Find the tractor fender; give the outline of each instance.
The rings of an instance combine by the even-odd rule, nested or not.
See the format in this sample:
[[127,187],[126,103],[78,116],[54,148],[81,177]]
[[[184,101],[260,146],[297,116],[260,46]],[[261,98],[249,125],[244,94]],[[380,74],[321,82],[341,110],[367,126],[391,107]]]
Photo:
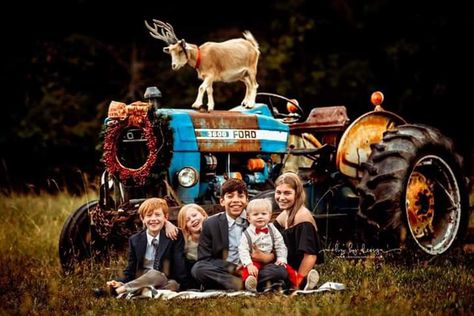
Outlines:
[[336,156],[336,166],[341,173],[356,180],[361,179],[361,164],[366,162],[372,150],[370,145],[379,143],[382,140],[383,134],[386,130],[392,129],[399,125],[407,123],[405,120],[396,114],[385,110],[369,112],[357,118],[354,122],[350,124],[343,134],[338,145]]

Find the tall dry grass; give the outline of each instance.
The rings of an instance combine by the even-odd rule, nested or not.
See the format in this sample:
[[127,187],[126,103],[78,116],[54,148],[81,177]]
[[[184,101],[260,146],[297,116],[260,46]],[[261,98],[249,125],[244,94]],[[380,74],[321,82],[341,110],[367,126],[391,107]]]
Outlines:
[[296,297],[274,294],[248,298],[219,298],[202,300],[164,301],[158,300],[126,301],[107,298],[99,299],[92,296],[91,288],[103,285],[105,281],[119,274],[124,264],[123,260],[106,267],[87,263],[73,275],[66,276],[61,273],[58,256],[58,239],[64,221],[72,211],[88,200],[95,198],[94,194],[80,197],[60,194],[55,196],[45,195],[24,195],[0,196],[0,314],[33,314],[50,315],[54,314],[119,315],[226,315],[254,315],[258,312],[263,315],[316,315],[320,314],[343,315],[392,315],[415,314],[425,315],[474,314],[474,271],[472,255],[461,255],[454,260],[450,258],[408,266],[391,263],[375,264],[373,260],[349,261],[338,258],[331,258],[318,268],[321,274],[321,282],[331,281],[344,283],[347,287],[346,291]]

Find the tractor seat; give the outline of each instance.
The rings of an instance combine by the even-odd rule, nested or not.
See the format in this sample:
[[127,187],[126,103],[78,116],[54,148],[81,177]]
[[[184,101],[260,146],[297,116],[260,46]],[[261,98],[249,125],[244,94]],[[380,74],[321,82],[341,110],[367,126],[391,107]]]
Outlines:
[[297,131],[302,133],[303,132],[318,132],[339,131],[343,131],[349,123],[349,119],[347,115],[347,111],[345,106],[332,106],[328,107],[317,107],[312,109],[308,117],[304,122],[296,123],[290,125],[290,130],[293,132]]

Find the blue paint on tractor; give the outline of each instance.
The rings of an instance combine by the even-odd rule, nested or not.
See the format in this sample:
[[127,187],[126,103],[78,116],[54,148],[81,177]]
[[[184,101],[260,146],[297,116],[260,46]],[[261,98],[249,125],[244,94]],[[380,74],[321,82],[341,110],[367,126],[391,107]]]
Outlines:
[[[263,130],[269,130],[282,132],[287,133],[289,132],[289,126],[277,120],[273,117],[269,108],[266,104],[257,103],[252,109],[247,109],[242,111],[243,113],[256,114],[259,128]],[[261,140],[262,152],[279,153],[283,153],[287,151],[287,144],[288,138],[284,143],[271,140]]]
[[[204,174],[202,163],[202,155],[206,153],[213,153],[212,148],[216,148],[216,153],[225,152],[231,155],[229,148],[238,144],[243,148],[234,154],[239,155],[247,153],[249,158],[253,158],[264,153],[285,153],[287,149],[289,127],[281,122],[273,118],[267,104],[257,104],[253,109],[246,109],[239,106],[229,111],[240,112],[239,117],[243,114],[247,114],[256,120],[258,129],[248,129],[237,125],[238,118],[228,115],[218,118],[225,123],[226,129],[216,128],[202,128],[197,129],[193,124],[192,115],[197,113],[193,110],[181,109],[170,109],[162,108],[157,110],[157,114],[166,116],[170,118],[170,126],[173,136],[173,152],[168,173],[169,179],[176,192],[183,203],[195,203],[202,196],[208,194],[210,183],[214,183],[217,187],[222,183],[223,179],[222,175],[209,176]],[[191,167],[196,170],[199,179],[197,185],[187,188],[178,185],[177,173],[184,167]],[[264,183],[269,178],[269,169],[267,165],[262,172],[247,172],[241,176],[251,185]],[[208,119],[206,114],[199,118],[204,121],[216,119],[210,112]],[[256,151],[255,146],[245,146],[251,142],[259,142],[260,145]],[[199,151],[200,146],[212,149],[204,152]],[[221,165],[226,163],[222,160]]]
[[260,115],[269,117],[273,119],[273,117],[270,110],[266,104],[258,103],[256,103],[254,107],[250,109],[245,108],[241,106],[236,107],[230,110],[231,111],[237,111],[243,113]]
[[187,151],[198,152],[198,148],[193,124],[189,113],[192,110],[174,109],[160,109],[156,111],[171,118],[170,124],[173,134],[174,143],[173,144],[173,152],[182,152]]

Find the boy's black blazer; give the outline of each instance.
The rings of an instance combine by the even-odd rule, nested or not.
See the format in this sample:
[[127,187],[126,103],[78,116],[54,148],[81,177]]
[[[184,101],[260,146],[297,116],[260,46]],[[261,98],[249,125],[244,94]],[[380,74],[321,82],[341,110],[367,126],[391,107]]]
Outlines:
[[202,231],[200,235],[198,250],[198,260],[215,259],[221,259],[226,260],[228,255],[229,243],[229,231],[227,218],[225,212],[222,212],[211,216],[204,221]]
[[[161,229],[159,236],[158,256],[159,264],[159,270],[167,275],[167,277],[175,280],[182,285],[186,282],[186,275],[184,251],[184,239],[181,231],[179,231],[177,240],[172,240],[167,237],[166,236],[164,229]],[[129,239],[129,245],[128,264],[123,273],[125,277],[119,281],[126,283],[143,274],[143,266],[147,243],[146,229],[133,235]]]

